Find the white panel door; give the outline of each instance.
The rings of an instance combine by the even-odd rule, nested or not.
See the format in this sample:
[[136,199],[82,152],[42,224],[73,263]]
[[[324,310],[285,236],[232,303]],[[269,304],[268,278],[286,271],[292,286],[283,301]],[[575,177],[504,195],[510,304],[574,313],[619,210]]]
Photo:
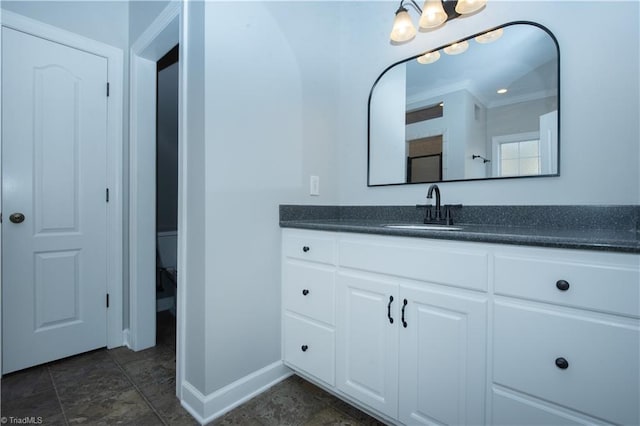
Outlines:
[[425,424],[434,425],[464,425],[484,423],[486,354],[486,299],[467,296],[465,293],[451,294],[424,287],[403,285],[400,289],[401,300],[407,300],[405,315],[406,326],[400,330],[400,363],[399,380],[400,420],[407,425]]
[[[2,183],[3,187],[2,270],[2,372],[6,373],[97,348],[106,346],[106,231],[107,219],[106,210],[107,62],[105,58],[7,28],[2,28]],[[23,222],[9,220],[16,212],[24,216]]]
[[399,315],[398,285],[382,277],[354,274],[340,273],[337,278],[336,317],[336,386],[342,391],[375,409],[393,418],[397,417],[398,367],[398,328],[400,321]]

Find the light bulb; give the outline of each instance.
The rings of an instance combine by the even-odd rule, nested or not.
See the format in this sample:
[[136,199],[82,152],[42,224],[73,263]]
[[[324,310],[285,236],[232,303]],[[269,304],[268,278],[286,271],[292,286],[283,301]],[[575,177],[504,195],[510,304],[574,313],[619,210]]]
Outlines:
[[395,42],[405,42],[410,40],[414,38],[416,34],[416,30],[406,9],[401,6],[396,13],[395,20],[394,18],[393,28],[390,35],[390,39]]
[[475,12],[479,10],[486,5],[487,0],[458,0],[457,5],[456,3],[455,11],[460,14],[469,14]]
[[441,0],[425,0],[423,7],[423,11],[420,18],[419,23],[420,28],[426,29],[433,28],[437,27],[443,24],[447,20],[448,16],[444,10],[443,5]]
[[460,54],[464,52],[468,49],[469,45],[467,41],[462,41],[460,42],[454,43],[444,48],[444,52],[449,55],[456,55]]
[[501,28],[498,29],[476,36],[475,39],[478,43],[485,44],[493,42],[499,39],[503,34],[504,30]]
[[440,54],[437,50],[433,52],[425,53],[417,58],[417,62],[421,64],[430,64],[435,62],[440,58]]

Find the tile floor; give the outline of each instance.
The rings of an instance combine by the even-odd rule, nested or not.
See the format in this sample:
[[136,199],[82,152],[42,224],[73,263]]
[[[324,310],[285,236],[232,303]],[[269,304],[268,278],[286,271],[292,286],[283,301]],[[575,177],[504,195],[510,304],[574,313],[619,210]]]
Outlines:
[[[96,425],[194,425],[198,424],[182,407],[175,396],[175,320],[167,313],[158,315],[157,346],[144,351],[134,352],[124,347],[111,350],[102,349],[10,374],[2,377],[0,414],[8,424],[16,424],[27,416],[46,425],[73,425],[77,424]],[[292,376],[210,424],[213,425],[383,425],[370,416],[341,401],[301,378]]]

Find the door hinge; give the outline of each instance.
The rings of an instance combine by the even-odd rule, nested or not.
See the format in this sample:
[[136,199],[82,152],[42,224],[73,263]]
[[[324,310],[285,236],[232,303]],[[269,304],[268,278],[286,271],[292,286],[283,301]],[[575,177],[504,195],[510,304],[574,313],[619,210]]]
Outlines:
[[106,201],[108,204],[109,200],[109,188],[106,188]]
[[106,86],[106,93],[107,97],[109,97],[110,91],[110,85],[107,81]]
[[109,308],[109,295],[107,292],[106,297],[106,307]]

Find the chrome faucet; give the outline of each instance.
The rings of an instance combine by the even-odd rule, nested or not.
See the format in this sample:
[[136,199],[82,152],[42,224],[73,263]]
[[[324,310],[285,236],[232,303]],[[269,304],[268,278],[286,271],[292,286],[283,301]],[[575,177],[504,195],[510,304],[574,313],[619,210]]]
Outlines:
[[436,184],[432,184],[428,189],[426,199],[433,199],[433,193],[435,190],[435,196],[436,200],[435,211],[432,216],[431,205],[427,205],[427,207],[424,222],[426,224],[433,224],[452,225],[453,222],[450,211],[449,206],[445,206],[445,218],[442,217],[441,202],[441,194],[439,188]]

